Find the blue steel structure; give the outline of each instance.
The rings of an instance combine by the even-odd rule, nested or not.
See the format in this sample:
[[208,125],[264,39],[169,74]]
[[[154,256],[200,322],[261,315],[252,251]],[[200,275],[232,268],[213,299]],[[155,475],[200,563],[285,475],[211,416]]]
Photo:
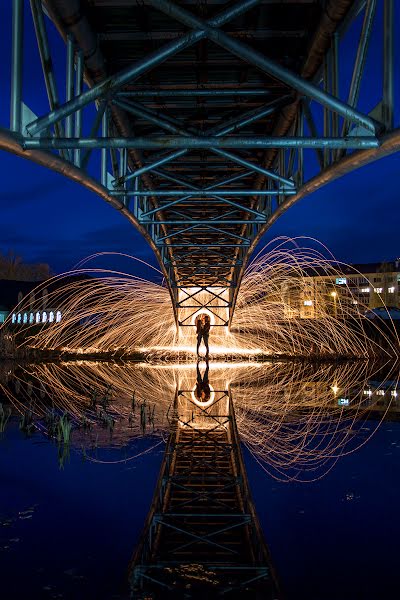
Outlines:
[[[250,254],[270,225],[299,199],[349,171],[400,149],[396,90],[400,76],[394,60],[400,54],[394,29],[399,5],[393,0],[186,0],[4,0],[13,6],[9,122],[0,129],[0,148],[57,171],[89,188],[122,213],[143,235],[155,252],[168,284],[177,324],[192,326],[197,312],[207,309],[218,326],[231,323],[241,279]],[[276,598],[281,596],[248,487],[230,392],[221,384],[208,402],[197,401],[191,389],[177,391],[171,415],[171,431],[150,513],[130,569],[132,598],[222,597]],[[34,27],[43,76],[49,107],[47,114],[35,115],[26,99],[26,74],[31,48],[24,48],[24,28]],[[65,44],[65,60],[60,64],[54,48],[54,27]],[[373,70],[367,51],[374,36],[380,39],[374,45]],[[373,96],[364,84],[372,77],[375,84]],[[351,72],[348,83],[343,76],[343,65]]]
[[[227,3],[222,0],[193,1],[145,0],[136,3],[125,0],[8,0],[13,4],[10,116],[9,126],[0,130],[0,147],[57,170],[95,191],[133,223],[152,246],[168,282],[177,322],[181,305],[180,289],[217,290],[227,315],[226,325],[231,321],[243,271],[251,251],[271,224],[300,198],[346,172],[400,149],[400,137],[395,120],[395,87],[399,79],[395,66],[396,45],[394,25],[399,8],[393,0],[243,0]],[[25,27],[34,27],[50,111],[36,116],[24,102],[24,66],[29,57],[23,43]],[[369,71],[368,50],[372,36],[379,36],[380,51],[376,98],[365,92],[365,79],[377,76]],[[49,32],[55,26],[66,44],[64,66],[56,68]],[[351,80],[344,86],[341,74],[342,63],[351,64]],[[60,90],[60,70],[64,69],[64,89]],[[194,298],[194,311],[200,305]],[[353,52],[348,51],[351,37]]]
[[252,500],[241,450],[232,397],[230,390],[215,389],[207,402],[198,401],[190,389],[176,391],[175,400],[170,408],[170,432],[152,502],[142,535],[129,567],[129,580],[132,598],[232,598],[274,600],[281,598],[280,587]]

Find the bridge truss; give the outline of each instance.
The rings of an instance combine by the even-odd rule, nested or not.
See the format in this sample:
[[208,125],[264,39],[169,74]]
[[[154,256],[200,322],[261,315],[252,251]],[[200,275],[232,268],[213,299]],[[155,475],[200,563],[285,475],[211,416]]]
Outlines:
[[143,532],[129,569],[129,576],[132,598],[158,598],[207,597],[242,598],[272,600],[280,597],[278,582],[251,497],[244,463],[241,451],[232,398],[229,390],[213,389],[207,402],[199,402],[191,389],[177,390],[169,415],[171,429],[152,502]]
[[[231,321],[240,283],[249,255],[268,227],[292,204],[321,186],[359,166],[400,149],[400,141],[395,104],[395,55],[398,50],[395,34],[395,1],[391,0],[245,0],[237,2],[183,0],[178,3],[167,0],[29,0],[12,0],[12,44],[9,125],[0,130],[0,147],[58,171],[92,189],[123,214],[140,230],[155,252],[169,286],[177,322],[184,323],[179,313],[185,308],[185,323],[191,323],[186,308],[196,311],[217,297],[223,316],[217,324],[226,325]],[[36,115],[26,100],[28,53],[35,49],[24,48],[24,28],[34,27],[49,107],[47,114]],[[65,58],[53,49],[55,27],[65,42]],[[369,68],[373,51],[375,71]],[[371,77],[375,88],[371,95]]]

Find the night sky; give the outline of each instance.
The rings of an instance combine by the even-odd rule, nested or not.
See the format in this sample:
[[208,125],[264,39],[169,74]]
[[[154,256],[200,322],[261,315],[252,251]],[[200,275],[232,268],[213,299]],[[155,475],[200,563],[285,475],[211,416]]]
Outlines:
[[[48,262],[55,273],[72,268],[79,260],[92,253],[107,251],[129,253],[155,264],[155,259],[146,242],[120,214],[95,195],[59,175],[13,155],[1,153],[0,158],[1,189],[0,252],[14,251],[28,262]],[[312,236],[327,245],[338,259],[347,262],[363,262],[389,260],[400,255],[398,240],[399,203],[398,178],[400,167],[400,155],[393,155],[352,173],[302,200],[278,220],[265,236],[263,244],[277,236]],[[36,45],[28,18],[25,44],[27,60],[24,99],[36,114],[44,114],[47,109],[47,101],[42,81]],[[10,14],[11,0],[5,0],[0,8],[3,31],[0,40],[3,59],[0,68],[1,91],[0,95],[0,126],[8,126],[9,91],[4,82],[8,77],[10,61]],[[371,41],[370,56],[367,66],[369,74],[362,88],[361,110],[366,98],[375,96],[380,85],[377,81],[381,57],[378,33]],[[55,59],[61,65],[64,55],[64,46],[52,31],[50,37]],[[351,73],[351,60],[343,62],[341,84],[345,90]],[[347,42],[349,54],[359,30],[356,28],[348,35]],[[109,259],[107,266],[125,267],[114,259]],[[378,9],[378,22],[381,17]]]

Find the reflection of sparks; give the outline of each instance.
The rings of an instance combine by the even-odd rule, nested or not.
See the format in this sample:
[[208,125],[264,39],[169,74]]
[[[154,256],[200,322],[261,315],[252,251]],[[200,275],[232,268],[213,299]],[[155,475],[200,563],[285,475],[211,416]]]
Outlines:
[[[379,379],[379,374],[369,363],[361,361],[336,365],[327,363],[316,365],[304,363],[250,363],[238,364],[210,363],[209,379],[214,391],[226,389],[229,380],[240,435],[243,442],[264,469],[274,477],[280,479],[312,480],[327,472],[339,458],[356,450],[369,440],[379,425],[379,419],[370,423],[370,432],[367,438],[357,435],[371,408],[383,399],[379,391],[387,389],[386,382],[381,383],[371,394],[364,394],[370,388],[369,381]],[[62,364],[42,363],[19,369],[1,390],[21,413],[31,404],[38,418],[46,414],[49,404],[69,413],[77,420],[85,418],[95,421],[95,412],[91,405],[91,395],[95,389],[100,395],[107,389],[111,390],[110,411],[119,418],[115,435],[123,440],[142,437],[144,433],[140,417],[142,405],[146,407],[145,413],[154,411],[154,426],[148,427],[145,433],[152,436],[165,438],[169,431],[174,410],[191,418],[192,406],[190,399],[196,380],[196,368],[194,364],[174,365],[125,364],[82,361]],[[339,406],[332,392],[332,380],[340,390],[344,390],[351,403],[348,407]],[[393,395],[388,393],[385,397],[387,403],[381,413],[383,418],[390,408]],[[189,390],[186,400],[184,395],[176,396],[177,390]],[[82,433],[76,440],[77,447],[83,447]],[[397,373],[390,385],[397,389]],[[136,410],[132,409],[132,395],[135,394]],[[109,445],[109,436],[104,433],[104,443]],[[192,423],[193,427],[200,426],[196,420]]]
[[[259,349],[252,349],[215,345],[210,344],[210,352],[214,355],[228,354],[233,355],[235,354],[245,356],[256,356],[263,353],[263,350]],[[193,346],[186,345],[188,346],[178,345],[180,346],[158,346],[139,348],[137,349],[145,353],[160,352],[170,353],[172,357],[173,354],[181,352],[193,353]]]

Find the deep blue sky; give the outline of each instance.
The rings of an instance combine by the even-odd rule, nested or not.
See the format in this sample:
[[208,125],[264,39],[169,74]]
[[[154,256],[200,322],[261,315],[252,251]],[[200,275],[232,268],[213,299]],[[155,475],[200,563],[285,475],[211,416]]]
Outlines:
[[[48,262],[55,272],[66,270],[88,254],[101,251],[114,251],[130,253],[155,264],[155,260],[146,242],[119,213],[93,194],[59,175],[20,158],[4,153],[0,153],[0,173],[2,184],[0,194],[0,252],[13,250],[27,261]],[[333,183],[301,201],[277,221],[265,237],[264,242],[281,235],[316,237],[330,248],[338,259],[348,262],[365,262],[390,259],[400,255],[398,239],[399,206],[398,175],[400,168],[400,155],[395,155],[365,167]],[[25,102],[39,114],[44,114],[47,106],[34,39],[29,22],[26,33],[26,82],[24,92]],[[375,105],[375,97],[380,86],[380,31],[372,38],[366,80],[363,85],[360,106],[364,111]],[[0,6],[1,18],[8,34],[0,36],[0,43],[3,59],[0,68],[1,93],[0,100],[2,108],[0,115],[1,125],[6,126],[8,115],[8,88],[3,83],[9,72],[9,33],[11,0],[6,0]],[[342,61],[341,88],[346,89],[351,72],[351,55],[359,30],[356,25],[349,33],[343,51],[349,53],[349,60]],[[51,32],[54,55],[61,65],[65,50],[56,35]],[[380,0],[378,14],[379,23],[382,4]]]

